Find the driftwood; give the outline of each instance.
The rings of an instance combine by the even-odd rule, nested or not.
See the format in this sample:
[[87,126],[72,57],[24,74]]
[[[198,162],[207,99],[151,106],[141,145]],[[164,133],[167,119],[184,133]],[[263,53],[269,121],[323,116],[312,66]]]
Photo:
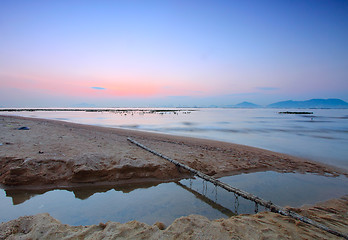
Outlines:
[[341,233],[315,221],[289,210],[287,210],[275,204],[270,201],[267,201],[256,196],[252,194],[231,186],[203,173],[188,166],[170,158],[149,148],[130,138],[127,138],[127,140],[136,145],[174,164],[178,167],[180,167],[203,179],[212,183],[215,185],[220,187],[230,192],[233,192],[238,195],[244,198],[252,201],[269,209],[273,212],[278,213],[285,216],[288,216],[303,222],[314,226],[335,235],[343,238],[348,239],[348,235]]

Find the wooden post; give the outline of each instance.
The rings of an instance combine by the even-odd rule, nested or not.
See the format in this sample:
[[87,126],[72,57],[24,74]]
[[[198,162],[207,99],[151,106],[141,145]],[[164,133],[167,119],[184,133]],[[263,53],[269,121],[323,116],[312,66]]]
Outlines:
[[269,201],[264,200],[252,194],[231,186],[203,173],[188,166],[170,158],[149,148],[130,138],[127,138],[127,140],[136,145],[174,164],[177,166],[187,170],[193,174],[222,188],[230,192],[233,192],[238,195],[244,198],[252,201],[265,207],[269,209],[273,212],[278,213],[282,215],[291,217],[301,221],[319,228],[330,233],[343,238],[348,239],[348,235],[343,234],[315,221],[289,210],[285,210],[285,209]]

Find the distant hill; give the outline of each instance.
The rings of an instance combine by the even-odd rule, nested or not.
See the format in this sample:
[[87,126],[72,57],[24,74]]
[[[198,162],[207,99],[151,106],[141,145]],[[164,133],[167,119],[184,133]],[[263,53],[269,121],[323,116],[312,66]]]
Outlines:
[[274,103],[267,106],[269,108],[348,108],[348,103],[340,99],[310,99],[312,100],[302,101],[291,101],[293,100],[278,102]]
[[237,104],[232,107],[236,108],[260,108],[261,106],[256,104],[244,101],[244,102]]

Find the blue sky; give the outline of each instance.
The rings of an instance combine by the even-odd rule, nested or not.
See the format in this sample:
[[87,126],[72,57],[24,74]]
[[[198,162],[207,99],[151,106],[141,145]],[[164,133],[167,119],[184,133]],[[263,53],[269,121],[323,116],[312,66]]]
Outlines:
[[244,101],[266,104],[287,99],[302,100],[313,98],[340,98],[348,102],[348,1],[156,1],[5,1],[1,1],[0,16],[0,106],[11,107],[38,106],[68,106],[84,102],[102,106],[210,105],[233,104]]

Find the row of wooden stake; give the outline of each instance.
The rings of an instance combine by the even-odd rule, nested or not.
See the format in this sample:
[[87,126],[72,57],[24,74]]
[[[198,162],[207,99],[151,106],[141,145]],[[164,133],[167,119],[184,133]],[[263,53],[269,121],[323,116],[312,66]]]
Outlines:
[[205,180],[210,182],[216,186],[218,186],[230,192],[233,192],[238,195],[244,198],[252,201],[269,209],[273,212],[278,213],[285,216],[288,216],[301,221],[319,228],[337,236],[342,237],[348,240],[348,236],[335,230],[331,229],[328,227],[315,221],[289,210],[285,210],[285,209],[275,204],[270,201],[267,201],[256,196],[252,194],[231,186],[199,171],[179,162],[168,157],[149,148],[130,138],[127,138],[127,140],[136,145],[151,153],[160,157],[174,164],[178,167],[180,167],[188,171],[194,175]]

